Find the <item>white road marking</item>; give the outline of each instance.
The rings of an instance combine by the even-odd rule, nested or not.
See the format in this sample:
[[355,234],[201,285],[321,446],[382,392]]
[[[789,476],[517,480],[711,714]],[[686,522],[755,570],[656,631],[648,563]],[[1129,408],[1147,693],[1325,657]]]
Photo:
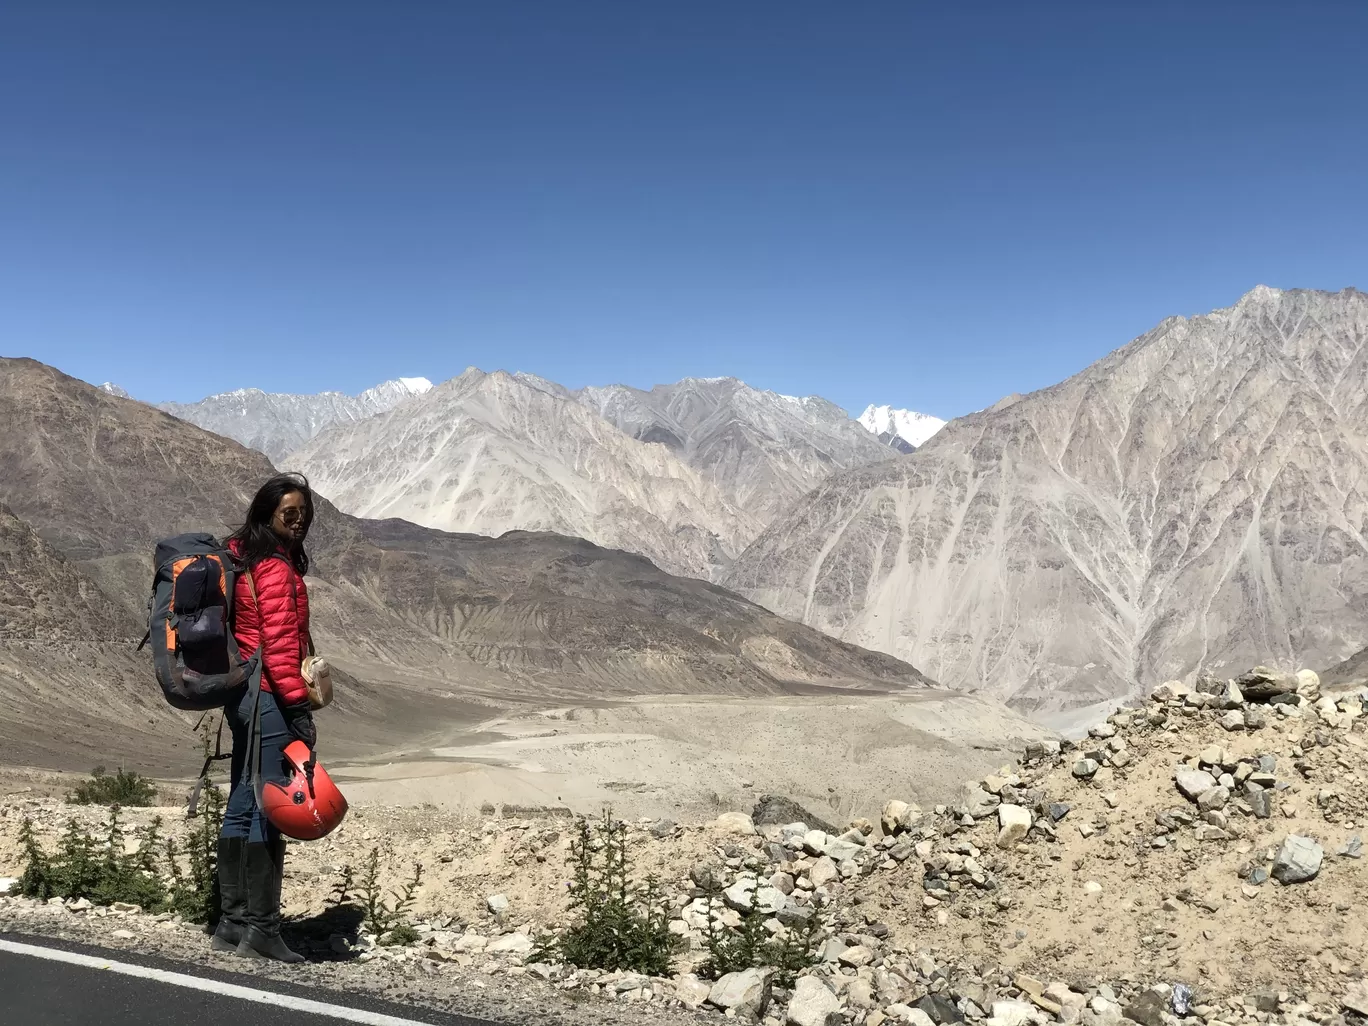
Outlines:
[[368,1026],[432,1026],[428,1023],[287,995],[209,979],[41,946],[26,944],[0,939],[0,951],[61,962],[86,968],[107,971],[266,1005],[319,1015]]

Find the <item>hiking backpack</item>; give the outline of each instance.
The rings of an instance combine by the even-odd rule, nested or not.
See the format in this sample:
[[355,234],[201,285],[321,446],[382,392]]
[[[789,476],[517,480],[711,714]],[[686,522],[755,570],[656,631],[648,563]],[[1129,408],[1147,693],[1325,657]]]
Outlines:
[[142,645],[151,643],[154,670],[167,702],[179,709],[197,711],[223,707],[255,673],[258,654],[242,657],[231,629],[232,605],[238,565],[230,552],[211,535],[196,532],[158,541],[155,551],[155,572],[149,604],[149,629]]

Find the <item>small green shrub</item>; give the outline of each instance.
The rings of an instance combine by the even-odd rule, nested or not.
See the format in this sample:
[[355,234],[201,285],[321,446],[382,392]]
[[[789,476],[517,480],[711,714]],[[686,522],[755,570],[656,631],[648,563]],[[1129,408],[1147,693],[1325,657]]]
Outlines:
[[67,797],[68,802],[74,804],[137,807],[149,807],[157,803],[157,788],[153,781],[134,772],[126,772],[121,768],[111,777],[103,766],[96,766],[90,779],[81,783]]
[[[226,803],[223,791],[208,781],[198,821],[181,852],[172,838],[162,838],[162,821],[159,816],[136,832],[138,843],[135,851],[126,853],[120,803],[112,803],[103,837],[98,840],[74,819],[70,820],[53,854],[43,851],[27,818],[21,827],[20,841],[24,862],[18,893],[43,900],[55,897],[87,900],[99,906],[125,901],[151,911],[174,911],[191,922],[207,923],[217,917],[220,903],[216,867],[217,842]],[[71,799],[81,804],[103,804],[105,794],[130,793],[150,804],[156,793],[149,780],[121,770],[114,778],[106,775],[102,767],[97,767],[91,781],[77,789],[84,797]],[[206,726],[201,735],[207,755],[210,735]]]
[[[171,908],[189,922],[216,924],[221,912],[221,899],[217,870],[217,846],[227,799],[219,786],[210,784],[201,791],[202,808],[197,814],[197,822],[181,851],[172,838],[167,838],[165,848]],[[182,855],[188,865],[186,871],[181,868]]]
[[719,904],[724,907],[722,884],[714,878],[707,883],[708,919],[705,942],[709,955],[699,971],[701,976],[716,979],[727,974],[752,968],[771,967],[777,970],[777,982],[782,986],[791,986],[801,970],[816,964],[818,946],[824,925],[820,905],[816,905],[802,925],[788,928],[780,938],[771,937],[764,925],[769,915],[760,909],[759,902],[763,879],[758,865],[752,864],[746,868],[754,875],[756,884],[750,891],[748,908],[741,912],[741,925],[733,930],[721,924]]
[[166,907],[166,890],[153,861],[154,853],[159,849],[161,820],[157,818],[138,831],[138,851],[125,853],[124,834],[117,805],[111,808],[109,821],[102,841],[97,841],[73,819],[69,822],[55,853],[47,854],[37,843],[30,821],[25,820],[19,837],[27,860],[19,885],[20,894],[44,900],[54,897],[68,899],[85,899],[99,906],[125,902],[138,905],[148,910],[159,911]]
[[659,976],[668,974],[675,941],[668,929],[668,914],[656,878],[650,876],[642,885],[633,884],[626,842],[626,824],[612,819],[610,810],[605,810],[601,821],[592,826],[584,817],[577,820],[575,837],[570,841],[573,877],[568,886],[568,906],[576,921],[558,937],[547,933],[538,938],[531,956],[533,960],[563,962],[579,967],[615,971],[628,971]]
[[348,864],[342,868],[339,881],[333,886],[331,899],[335,907],[358,904],[363,914],[363,924],[367,930],[388,945],[402,945],[416,942],[421,937],[408,920],[421,884],[423,869],[421,863],[414,863],[411,875],[401,889],[391,891],[387,897],[380,882],[379,851],[377,847],[371,849],[367,857],[360,882],[356,881],[354,869]]

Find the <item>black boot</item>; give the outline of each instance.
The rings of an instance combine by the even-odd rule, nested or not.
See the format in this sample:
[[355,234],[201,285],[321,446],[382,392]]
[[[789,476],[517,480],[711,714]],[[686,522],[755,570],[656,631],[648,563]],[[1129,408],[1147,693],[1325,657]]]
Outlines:
[[221,916],[211,942],[211,949],[217,951],[234,951],[240,942],[246,927],[248,892],[244,851],[247,838],[235,837],[219,837],[217,849],[217,874],[221,897]]
[[284,867],[285,843],[283,837],[267,843],[248,843],[245,847],[248,885],[247,926],[235,953],[243,957],[273,959],[288,963],[303,962],[304,958],[289,948],[280,937],[280,901]]

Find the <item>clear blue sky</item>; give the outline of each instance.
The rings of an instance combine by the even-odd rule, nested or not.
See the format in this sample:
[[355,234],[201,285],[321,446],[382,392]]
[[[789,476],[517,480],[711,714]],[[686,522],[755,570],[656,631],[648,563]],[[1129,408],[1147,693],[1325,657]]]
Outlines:
[[0,354],[33,356],[93,382],[114,378],[142,399],[185,399],[246,384],[281,391],[357,390],[394,375],[452,376],[468,365],[533,371],[571,386],[730,374],[781,392],[822,394],[854,411],[882,401],[950,417],[1062,379],[1170,315],[1228,305],[1254,285],[1368,289],[1368,4],[1214,3],[639,3],[165,3],[14,0],[0,8]]

